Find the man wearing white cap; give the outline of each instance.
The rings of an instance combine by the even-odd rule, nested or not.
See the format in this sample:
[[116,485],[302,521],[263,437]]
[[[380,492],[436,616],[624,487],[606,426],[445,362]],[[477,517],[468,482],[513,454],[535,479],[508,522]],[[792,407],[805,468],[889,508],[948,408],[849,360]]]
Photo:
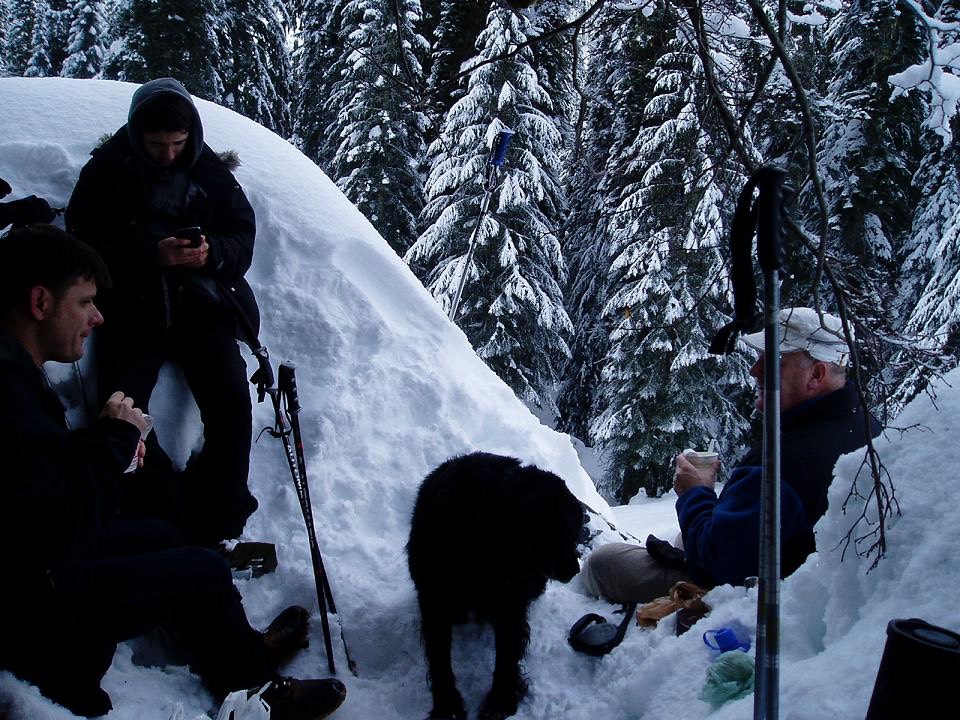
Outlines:
[[[816,548],[813,527],[827,509],[827,493],[838,456],[866,445],[867,428],[859,398],[845,377],[850,353],[841,331],[841,319],[825,313],[821,316],[811,308],[790,308],[782,310],[779,320],[781,347],[781,575],[791,575]],[[580,576],[589,593],[619,602],[646,602],[667,594],[675,581],[690,580],[705,587],[727,584],[739,585],[759,572],[759,532],[762,447],[754,447],[732,471],[719,497],[714,489],[719,461],[704,469],[696,468],[683,454],[677,455],[674,487],[678,496],[676,507],[683,540],[683,558],[631,544],[614,543],[600,547],[589,556]],[[764,411],[764,337],[762,332],[742,337],[744,343],[760,353],[750,372],[757,384],[757,410]],[[882,428],[870,417],[870,436],[875,437]]]

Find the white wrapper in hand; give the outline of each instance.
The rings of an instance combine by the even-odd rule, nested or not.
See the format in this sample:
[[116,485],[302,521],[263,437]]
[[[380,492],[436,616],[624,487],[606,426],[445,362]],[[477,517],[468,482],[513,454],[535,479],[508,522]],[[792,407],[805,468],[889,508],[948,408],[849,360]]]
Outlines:
[[[153,428],[153,420],[150,415],[144,414],[143,417],[146,423],[146,424],[140,435],[140,440],[144,442]],[[124,473],[130,473],[137,469],[138,465],[138,454],[135,452],[130,464]]]

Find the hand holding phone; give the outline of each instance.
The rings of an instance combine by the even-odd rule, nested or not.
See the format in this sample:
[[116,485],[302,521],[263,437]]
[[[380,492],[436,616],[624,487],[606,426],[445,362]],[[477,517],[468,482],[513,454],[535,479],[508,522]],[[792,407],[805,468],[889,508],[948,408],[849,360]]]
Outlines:
[[191,226],[189,227],[184,227],[176,230],[174,236],[179,239],[188,239],[190,242],[187,247],[194,248],[200,247],[202,235],[201,227],[197,226]]

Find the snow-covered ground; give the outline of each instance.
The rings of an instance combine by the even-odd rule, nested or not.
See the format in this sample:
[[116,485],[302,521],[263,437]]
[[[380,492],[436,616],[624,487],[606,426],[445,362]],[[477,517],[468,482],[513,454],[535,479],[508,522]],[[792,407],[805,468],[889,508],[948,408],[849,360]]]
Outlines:
[[[403,552],[416,488],[426,472],[450,456],[478,449],[512,455],[554,471],[590,506],[640,539],[650,532],[672,539],[677,529],[670,496],[611,510],[600,498],[568,438],[543,426],[482,363],[403,263],[318,168],[280,138],[228,110],[199,101],[208,141],[215,150],[236,149],[243,163],[237,174],[257,212],[259,230],[251,281],[263,311],[264,337],[275,359],[297,363],[307,460],[319,538],[347,642],[359,674],[349,672],[337,637],[338,668],[350,694],[337,719],[423,718],[431,707],[420,646],[416,603]],[[960,572],[953,556],[960,544],[960,491],[951,471],[960,464],[960,390],[943,385],[935,408],[926,397],[917,401],[896,421],[910,432],[887,432],[879,447],[896,487],[902,515],[888,523],[888,557],[868,574],[869,561],[835,550],[860,509],[855,499],[840,509],[861,461],[852,455],[839,463],[829,513],[817,527],[819,552],[783,584],[781,715],[790,720],[864,717],[890,618],[919,617],[954,630],[960,628]],[[585,611],[610,615],[614,607],[581,595],[576,582],[551,585],[531,611],[532,640],[525,665],[533,691],[516,716],[520,719],[751,718],[752,698],[730,703],[714,713],[698,696],[712,657],[699,638],[701,629],[733,625],[752,634],[757,593],[723,586],[706,597],[714,612],[693,632],[674,638],[672,621],[650,631],[632,629],[619,649],[599,660],[576,654],[566,644],[566,630]],[[34,193],[61,207],[97,138],[122,125],[134,86],[113,81],[0,78],[0,175],[14,186],[12,199]],[[251,484],[262,505],[247,527],[246,538],[276,542],[281,566],[270,576],[238,581],[250,619],[261,628],[288,603],[316,607],[306,536],[280,443],[265,436],[253,449]],[[142,639],[121,646],[103,684],[115,701],[111,720],[190,720],[213,716],[212,699],[185,666],[149,667],[155,648]],[[176,374],[166,374],[153,409],[161,438],[182,460],[197,440],[200,423]],[[455,634],[454,665],[469,708],[477,708],[489,684],[493,661],[492,632],[468,625]],[[72,716],[8,673],[0,673],[0,716],[15,720],[60,720]],[[310,647],[284,670],[295,676],[323,676],[326,666],[316,609]],[[254,413],[257,427],[272,424],[271,409],[261,404]],[[71,376],[64,368],[49,368],[54,378]]]

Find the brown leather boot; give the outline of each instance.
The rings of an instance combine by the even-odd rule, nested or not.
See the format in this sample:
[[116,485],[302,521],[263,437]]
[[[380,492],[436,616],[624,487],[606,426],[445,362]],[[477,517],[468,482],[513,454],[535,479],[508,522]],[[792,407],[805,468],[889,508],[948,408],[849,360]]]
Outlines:
[[262,634],[270,658],[274,665],[278,665],[288,659],[299,650],[308,647],[309,612],[305,608],[294,605],[286,608],[274,619]]

